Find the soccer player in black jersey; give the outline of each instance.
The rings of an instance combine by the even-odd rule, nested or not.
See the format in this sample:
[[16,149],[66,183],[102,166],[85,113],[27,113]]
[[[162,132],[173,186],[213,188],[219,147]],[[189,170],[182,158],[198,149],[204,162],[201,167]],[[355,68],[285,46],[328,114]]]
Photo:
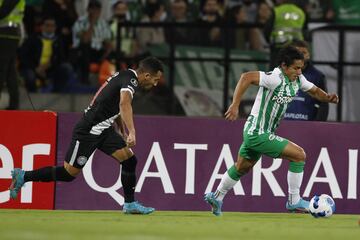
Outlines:
[[14,199],[17,195],[24,183],[30,181],[39,181],[43,182],[60,181],[70,182],[79,174],[89,158],[96,149],[100,150],[119,161],[122,165],[121,176],[125,201],[123,212],[131,214],[147,214],[152,213],[155,209],[150,207],[146,207],[134,200],[134,194],[136,182],[135,172],[137,160],[131,148],[136,144],[136,134],[133,120],[132,99],[134,94],[139,87],[148,90],[157,85],[163,74],[163,67],[161,62],[152,56],[141,60],[137,70],[130,69],[116,73],[105,82],[96,93],[88,108],[86,109],[82,118],[76,125],[73,131],[72,140],[65,159],[64,166],[50,166],[30,171],[25,171],[16,167],[12,172],[12,182],[10,186],[10,197]]

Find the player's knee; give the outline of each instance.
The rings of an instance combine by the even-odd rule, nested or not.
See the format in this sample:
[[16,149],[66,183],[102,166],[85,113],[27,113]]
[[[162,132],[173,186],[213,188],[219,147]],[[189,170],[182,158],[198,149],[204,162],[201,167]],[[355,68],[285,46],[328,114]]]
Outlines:
[[306,154],[303,148],[300,147],[297,154],[297,162],[305,162],[306,158]]
[[129,148],[125,147],[125,148],[120,149],[116,151],[111,155],[120,162],[121,162],[121,163],[126,161],[131,158],[134,154],[133,153]]
[[61,167],[56,167],[55,171],[56,181],[60,181],[69,182],[73,181],[76,177],[71,175],[63,166]]
[[126,160],[122,162],[122,170],[123,170],[127,172],[135,172],[136,167],[137,163],[137,159],[135,155],[132,156]]

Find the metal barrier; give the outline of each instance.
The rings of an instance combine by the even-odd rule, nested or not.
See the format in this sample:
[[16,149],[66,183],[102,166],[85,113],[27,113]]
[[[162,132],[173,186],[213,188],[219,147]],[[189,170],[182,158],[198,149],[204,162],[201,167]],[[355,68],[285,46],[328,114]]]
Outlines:
[[[333,25],[328,25],[328,26],[317,28],[311,31],[310,34],[311,38],[315,33],[322,31],[331,31],[339,33],[338,50],[338,57],[337,61],[313,61],[314,64],[325,65],[332,65],[336,66],[337,70],[337,78],[338,94],[340,99],[343,99],[344,68],[348,66],[360,66],[360,61],[354,62],[349,62],[345,61],[345,34],[348,32],[356,32],[360,33],[360,26],[355,26]],[[337,121],[342,121],[343,119],[342,117],[343,103],[341,100],[337,106]]]

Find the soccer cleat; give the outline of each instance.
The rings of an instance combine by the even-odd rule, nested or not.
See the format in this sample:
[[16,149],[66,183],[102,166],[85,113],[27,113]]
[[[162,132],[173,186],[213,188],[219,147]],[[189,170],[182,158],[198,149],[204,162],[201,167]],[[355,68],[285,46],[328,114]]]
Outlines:
[[221,209],[222,205],[222,201],[218,200],[215,198],[215,194],[212,192],[211,192],[204,195],[204,200],[211,205],[212,209],[212,213],[217,216],[223,215],[222,214]]
[[12,180],[11,184],[9,188],[10,192],[10,198],[15,199],[17,198],[18,193],[25,182],[24,181],[24,177],[25,171],[21,169],[17,168],[16,168],[12,171],[11,172]]
[[309,201],[303,200],[301,197],[297,204],[292,204],[292,205],[287,201],[286,205],[286,209],[291,212],[305,212],[305,213],[309,212]]
[[123,210],[124,213],[127,214],[149,214],[155,211],[155,209],[151,207],[146,207],[144,206],[140,203],[136,201],[129,203],[124,203]]

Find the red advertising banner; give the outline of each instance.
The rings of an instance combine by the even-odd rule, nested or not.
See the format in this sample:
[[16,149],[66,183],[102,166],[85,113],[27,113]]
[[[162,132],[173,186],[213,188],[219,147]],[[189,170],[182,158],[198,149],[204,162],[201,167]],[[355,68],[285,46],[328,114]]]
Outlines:
[[15,208],[38,209],[54,209],[54,199],[55,183],[50,183],[28,182],[22,189],[16,200],[10,199],[8,188],[11,182],[11,170],[14,168],[21,168],[25,170],[30,170],[46,166],[55,164],[56,144],[56,126],[57,118],[56,113],[48,112],[14,111],[0,111],[0,208]]

